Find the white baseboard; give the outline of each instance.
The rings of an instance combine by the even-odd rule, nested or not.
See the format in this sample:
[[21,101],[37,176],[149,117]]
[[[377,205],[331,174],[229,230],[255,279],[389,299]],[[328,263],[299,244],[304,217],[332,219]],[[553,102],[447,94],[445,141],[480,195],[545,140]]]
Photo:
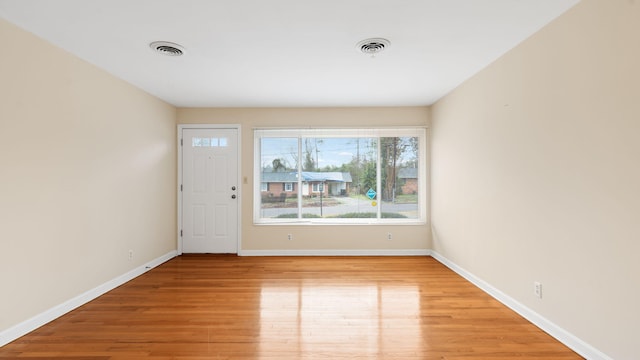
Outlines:
[[613,360],[613,359],[582,340],[542,316],[471,273],[452,262],[435,251],[430,251],[432,257],[476,286],[490,295],[500,302],[514,311],[580,355],[590,360]]
[[431,254],[430,250],[424,249],[387,249],[381,250],[377,249],[365,250],[367,249],[349,250],[341,250],[317,249],[315,250],[243,250],[238,253],[239,256],[427,256]]
[[73,298],[46,311],[1,332],[0,333],[0,347],[5,345],[21,337],[55,319],[85,304],[111,290],[139,276],[153,268],[171,259],[177,255],[177,251],[174,250],[164,255],[134,269],[95,288]]

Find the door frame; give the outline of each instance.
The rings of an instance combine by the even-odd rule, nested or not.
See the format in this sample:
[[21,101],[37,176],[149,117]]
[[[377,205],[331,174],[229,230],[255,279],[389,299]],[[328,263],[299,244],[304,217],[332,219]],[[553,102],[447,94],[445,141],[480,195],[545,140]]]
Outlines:
[[237,131],[237,161],[238,197],[239,199],[237,209],[237,240],[236,253],[240,255],[241,245],[241,240],[242,218],[241,214],[242,204],[242,186],[245,182],[241,176],[242,162],[241,163],[242,156],[241,137],[242,139],[241,124],[181,124],[177,126],[177,140],[178,156],[177,177],[178,181],[177,186],[177,235],[177,254],[182,255],[183,251],[182,228],[182,222],[183,208],[182,204],[183,198],[182,193],[183,171],[183,146],[182,142],[183,136],[183,130],[188,129],[233,129]]

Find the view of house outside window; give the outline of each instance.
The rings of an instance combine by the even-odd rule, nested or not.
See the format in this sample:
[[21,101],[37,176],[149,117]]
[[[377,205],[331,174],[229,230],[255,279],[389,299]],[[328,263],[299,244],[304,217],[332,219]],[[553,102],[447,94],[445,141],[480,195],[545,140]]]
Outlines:
[[298,222],[333,223],[409,222],[424,221],[425,215],[424,208],[426,199],[421,199],[421,189],[426,189],[424,176],[420,175],[424,165],[425,130],[420,128],[397,130],[378,129],[292,130],[256,130],[256,171],[258,175],[255,202],[255,223]]

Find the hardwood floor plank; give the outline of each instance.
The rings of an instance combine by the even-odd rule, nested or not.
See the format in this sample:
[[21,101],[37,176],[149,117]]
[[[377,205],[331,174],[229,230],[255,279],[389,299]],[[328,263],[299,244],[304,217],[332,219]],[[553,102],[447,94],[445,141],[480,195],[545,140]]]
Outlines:
[[430,257],[240,257],[225,255],[184,255],[162,265],[0,349],[0,359],[73,359],[77,360],[170,359],[439,359],[582,359],[578,355]]

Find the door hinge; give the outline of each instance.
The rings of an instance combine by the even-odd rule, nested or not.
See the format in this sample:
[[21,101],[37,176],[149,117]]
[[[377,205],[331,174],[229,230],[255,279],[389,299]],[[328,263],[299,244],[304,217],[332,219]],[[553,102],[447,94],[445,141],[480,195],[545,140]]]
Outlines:
[[183,191],[183,186],[181,183],[180,187],[180,191]]
[[180,231],[180,235],[182,238],[183,234],[183,230]]
[[181,137],[180,141],[180,145],[183,146],[183,140]]

